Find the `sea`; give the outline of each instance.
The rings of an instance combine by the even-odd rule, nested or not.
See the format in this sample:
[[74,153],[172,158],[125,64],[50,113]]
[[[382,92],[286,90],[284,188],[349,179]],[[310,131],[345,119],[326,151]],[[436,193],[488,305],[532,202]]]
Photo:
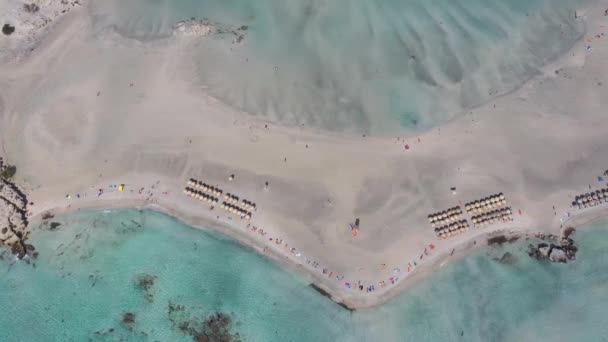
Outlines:
[[314,290],[302,276],[285,270],[263,256],[216,232],[193,228],[159,212],[137,209],[84,209],[55,217],[34,227],[30,241],[37,256],[18,261],[7,251],[2,252],[0,262],[0,328],[2,341],[193,341],[204,334],[211,341],[544,341],[607,341],[608,335],[608,221],[598,221],[579,229],[574,235],[579,250],[575,263],[557,264],[530,258],[526,252],[530,241],[522,240],[506,245],[479,248],[467,256],[446,266],[418,284],[385,303],[373,308],[349,311]]
[[176,43],[171,37],[173,25],[182,20],[205,18],[227,32],[245,27],[243,42],[235,43],[231,33],[189,40],[179,64],[185,69],[181,76],[202,92],[251,115],[284,125],[359,134],[389,134],[427,130],[444,123],[467,110],[516,89],[529,79],[540,74],[544,65],[567,52],[584,35],[585,25],[576,12],[597,0],[250,0],[106,0],[91,2],[88,8],[96,31],[102,33],[111,30],[130,40]]

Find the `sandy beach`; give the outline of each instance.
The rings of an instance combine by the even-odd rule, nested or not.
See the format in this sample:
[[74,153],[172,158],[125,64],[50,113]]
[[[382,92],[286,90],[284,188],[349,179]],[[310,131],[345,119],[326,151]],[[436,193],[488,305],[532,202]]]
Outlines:
[[[577,226],[607,213],[607,204],[579,211],[570,207],[575,196],[607,185],[597,180],[608,168],[605,115],[608,40],[602,35],[608,22],[603,9],[597,6],[576,13],[587,29],[586,36],[565,55],[545,66],[543,74],[528,81],[518,90],[471,109],[444,124],[423,133],[400,136],[358,136],[326,132],[310,127],[284,127],[236,110],[209,96],[189,75],[188,52],[194,38],[173,37],[145,44],[109,31],[94,31],[85,8],[77,7],[57,21],[27,58],[0,66],[0,155],[19,168],[15,180],[28,195],[30,221],[35,223],[45,214],[85,208],[144,207],[159,210],[194,226],[219,231],[305,275],[330,294],[334,300],[353,308],[374,307],[478,244],[483,246],[490,235],[516,236],[538,232],[558,234],[564,226]],[[427,218],[430,214],[496,194],[502,192],[513,211],[513,221],[476,228],[447,239],[438,239]],[[191,177],[257,203],[251,222],[184,195],[183,190]],[[352,236],[349,224],[360,218],[359,234]]]

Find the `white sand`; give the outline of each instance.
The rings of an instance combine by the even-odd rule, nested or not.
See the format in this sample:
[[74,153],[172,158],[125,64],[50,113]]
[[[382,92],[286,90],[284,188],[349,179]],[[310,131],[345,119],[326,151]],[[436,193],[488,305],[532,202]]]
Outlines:
[[[197,226],[221,230],[247,244],[281,259],[287,256],[296,264],[337,299],[355,307],[369,306],[387,298],[433,268],[424,265],[440,265],[440,257],[484,239],[492,230],[559,232],[562,217],[575,195],[600,185],[595,178],[608,168],[605,115],[608,80],[608,38],[581,41],[569,54],[546,68],[546,74],[532,80],[515,92],[495,100],[427,133],[405,138],[411,149],[393,137],[348,137],[308,130],[278,127],[236,111],[211,99],[189,78],[183,62],[188,58],[187,40],[171,40],[144,44],[123,38],[109,32],[92,32],[86,11],[76,9],[62,20],[29,58],[20,63],[0,67],[0,141],[5,159],[18,166],[18,181],[24,185],[34,205],[29,208],[35,216],[54,208],[133,206],[151,205]],[[438,241],[427,219],[428,214],[502,191],[515,211],[514,223],[471,231],[455,238]],[[258,209],[251,223],[269,232],[265,239],[250,232],[243,221],[229,221],[219,207],[212,211],[180,193],[189,177],[197,178],[257,203]],[[602,30],[598,26],[608,22],[600,8],[579,15],[588,25],[587,39]],[[279,237],[302,254],[300,258],[266,240],[269,236]],[[375,293],[346,288],[343,282],[375,284]],[[347,224],[357,217],[361,220],[360,234],[354,239]],[[377,282],[399,276],[399,286],[380,287]],[[429,243],[437,246],[430,256],[419,258]],[[109,189],[108,184],[127,184],[124,193]],[[412,274],[408,277],[407,264],[415,260],[419,265]],[[321,264],[315,269],[305,262],[307,257]],[[152,197],[145,193],[159,180]],[[331,278],[320,271],[325,268],[334,273]],[[98,187],[106,191],[100,198],[96,197]],[[457,195],[451,195],[451,186],[457,187]],[[591,53],[585,50],[586,43],[593,46]],[[234,182],[227,181],[230,174],[236,174]],[[270,183],[268,191],[263,190],[265,181]]]

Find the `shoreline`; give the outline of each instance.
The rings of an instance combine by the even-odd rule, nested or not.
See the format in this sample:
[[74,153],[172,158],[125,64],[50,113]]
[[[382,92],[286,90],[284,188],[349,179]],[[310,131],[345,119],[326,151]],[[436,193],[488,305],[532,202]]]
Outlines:
[[[69,208],[65,207],[47,208],[34,214],[30,218],[30,225],[39,225],[46,221],[52,221],[52,218],[44,219],[44,214],[49,213],[55,216],[86,209],[104,210],[125,209],[151,210],[168,216],[192,228],[218,233],[231,239],[243,248],[252,250],[268,258],[280,267],[288,271],[297,273],[310,281],[310,285],[315,291],[331,300],[348,311],[352,311],[371,308],[381,305],[421,282],[440,269],[467,256],[477,249],[496,244],[500,245],[514,242],[522,238],[534,238],[540,240],[537,234],[547,234],[547,231],[535,230],[530,227],[506,227],[481,233],[453,246],[453,251],[434,255],[432,259],[422,264],[403,281],[385,291],[373,293],[362,294],[363,298],[345,296],[325,278],[285,255],[265,245],[260,241],[252,238],[243,231],[237,231],[238,227],[201,217],[195,217],[182,213],[178,209],[170,208],[143,200],[130,199],[128,200],[100,200],[85,202]],[[571,216],[572,223],[563,228],[571,227],[577,230],[596,221],[606,219],[608,215],[608,206],[604,205]],[[491,238],[504,237],[506,241],[490,243]],[[562,236],[562,230],[553,236]]]

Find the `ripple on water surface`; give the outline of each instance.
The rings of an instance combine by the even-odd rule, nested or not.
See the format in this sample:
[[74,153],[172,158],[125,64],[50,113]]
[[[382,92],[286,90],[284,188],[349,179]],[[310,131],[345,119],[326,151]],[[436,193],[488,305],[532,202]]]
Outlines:
[[169,36],[174,22],[195,16],[230,25],[248,25],[247,37],[242,45],[233,45],[230,39],[208,39],[201,42],[188,59],[189,69],[185,75],[215,97],[249,113],[291,125],[304,125],[340,131],[384,134],[431,127],[448,119],[465,108],[485,102],[498,94],[510,91],[538,72],[539,67],[571,46],[582,35],[583,25],[573,17],[575,9],[589,0],[437,0],[355,0],[237,0],[233,1],[211,0],[109,0],[93,2],[92,13],[98,28],[112,27],[125,36],[143,40]]

